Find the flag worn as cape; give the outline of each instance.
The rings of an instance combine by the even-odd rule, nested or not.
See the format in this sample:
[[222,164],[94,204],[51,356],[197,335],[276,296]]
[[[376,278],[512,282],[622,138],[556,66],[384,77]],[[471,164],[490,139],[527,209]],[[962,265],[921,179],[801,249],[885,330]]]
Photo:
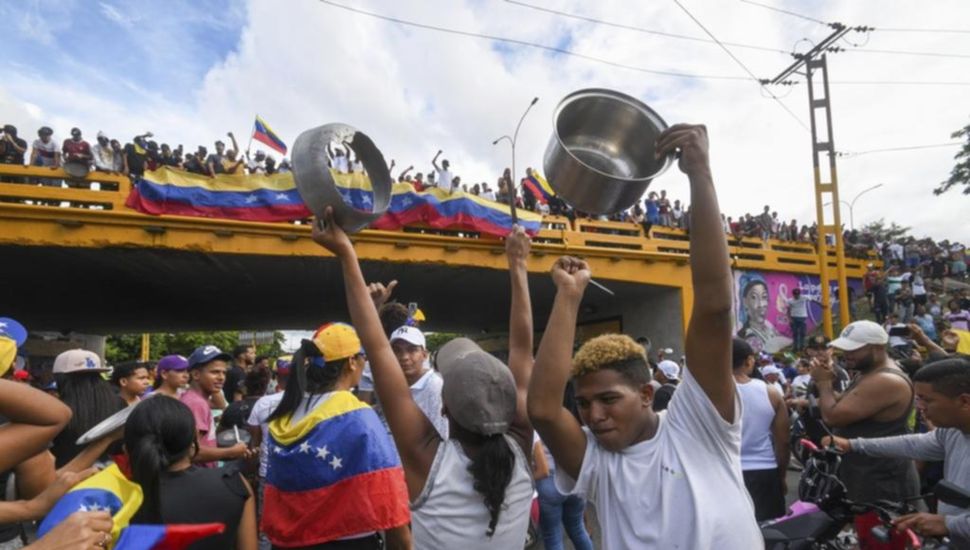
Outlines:
[[407,489],[401,464],[392,440],[375,412],[348,391],[337,391],[327,395],[307,416],[291,424],[292,415],[270,422],[267,450],[267,471],[261,527],[274,545],[285,547],[309,546],[358,534],[384,530],[409,523],[410,517]]

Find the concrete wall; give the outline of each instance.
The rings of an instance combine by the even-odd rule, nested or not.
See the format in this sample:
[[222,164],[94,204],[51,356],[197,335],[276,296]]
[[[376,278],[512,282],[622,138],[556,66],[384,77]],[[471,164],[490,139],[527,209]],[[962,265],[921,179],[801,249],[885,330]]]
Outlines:
[[623,333],[635,338],[647,336],[652,342],[651,357],[656,357],[656,351],[662,348],[670,348],[674,350],[673,359],[679,359],[684,349],[683,319],[681,302],[682,298],[680,289],[660,286],[644,286],[644,292],[616,301],[592,314],[581,317],[581,322],[621,317]]

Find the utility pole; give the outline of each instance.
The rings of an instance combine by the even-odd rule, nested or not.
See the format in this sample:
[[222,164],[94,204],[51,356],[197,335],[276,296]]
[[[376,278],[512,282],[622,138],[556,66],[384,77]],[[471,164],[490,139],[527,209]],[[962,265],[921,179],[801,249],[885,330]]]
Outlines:
[[[820,290],[823,314],[823,330],[830,339],[834,335],[831,303],[828,235],[834,235],[835,247],[835,264],[838,286],[840,322],[843,327],[850,322],[844,248],[841,227],[838,184],[826,55],[832,45],[852,29],[839,23],[830,23],[833,32],[805,54],[795,55],[796,61],[768,83],[773,84],[791,83],[784,80],[804,66],[807,81],[810,111],[817,223],[818,229],[817,251],[820,277]],[[823,177],[823,164],[820,158],[824,152],[828,155],[828,178]],[[815,77],[819,72],[821,77],[821,90],[815,90]],[[825,223],[826,207],[831,207],[829,212],[832,224]],[[824,128],[825,134],[820,136],[820,125]]]

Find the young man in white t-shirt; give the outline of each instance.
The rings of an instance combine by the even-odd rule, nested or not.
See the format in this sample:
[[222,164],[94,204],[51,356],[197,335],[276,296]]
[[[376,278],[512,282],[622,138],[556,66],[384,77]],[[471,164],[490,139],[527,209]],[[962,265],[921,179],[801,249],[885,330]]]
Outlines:
[[438,157],[443,153],[439,149],[432,161],[432,163],[437,173],[436,181],[439,188],[449,193],[453,191],[453,183],[454,178],[449,169],[451,165],[447,159],[442,160],[441,167],[437,163]]
[[[586,262],[573,258],[560,258],[551,272],[557,291],[546,332],[539,348],[528,393],[528,410],[532,423],[557,462],[556,483],[564,493],[585,495],[596,507],[601,526],[603,550],[648,549],[761,548],[763,542],[741,472],[741,407],[732,374],[732,280],[727,245],[720,223],[720,213],[709,166],[706,127],[677,124],[659,136],[656,151],[661,156],[680,149],[679,168],[689,176],[693,211],[690,258],[694,299],[685,346],[688,366],[666,412],[655,413],[652,409],[653,392],[644,349],[626,335],[605,335],[588,341],[571,360],[579,306],[591,275]],[[562,405],[562,397],[571,369],[583,426]]]

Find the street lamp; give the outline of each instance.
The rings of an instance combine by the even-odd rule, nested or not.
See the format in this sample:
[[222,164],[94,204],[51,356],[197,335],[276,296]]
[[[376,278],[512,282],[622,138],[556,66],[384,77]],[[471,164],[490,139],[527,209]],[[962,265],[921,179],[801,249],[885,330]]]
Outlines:
[[[854,212],[853,214],[854,205],[859,198],[864,194],[868,192],[876,189],[883,186],[883,182],[863,190],[857,193],[850,203],[840,199],[840,204],[849,206],[850,222],[850,229],[854,231]],[[827,202],[822,206],[828,206],[832,202]]]
[[513,136],[503,135],[493,141],[493,145],[497,145],[498,141],[507,140],[511,144],[512,154],[512,172],[511,177],[508,183],[509,187],[509,202],[513,223],[517,223],[517,217],[515,205],[516,199],[516,189],[514,183],[514,179],[516,176],[515,155],[515,151],[517,136],[522,123],[525,117],[531,109],[537,102],[539,98],[535,96],[520,118],[514,132]]

